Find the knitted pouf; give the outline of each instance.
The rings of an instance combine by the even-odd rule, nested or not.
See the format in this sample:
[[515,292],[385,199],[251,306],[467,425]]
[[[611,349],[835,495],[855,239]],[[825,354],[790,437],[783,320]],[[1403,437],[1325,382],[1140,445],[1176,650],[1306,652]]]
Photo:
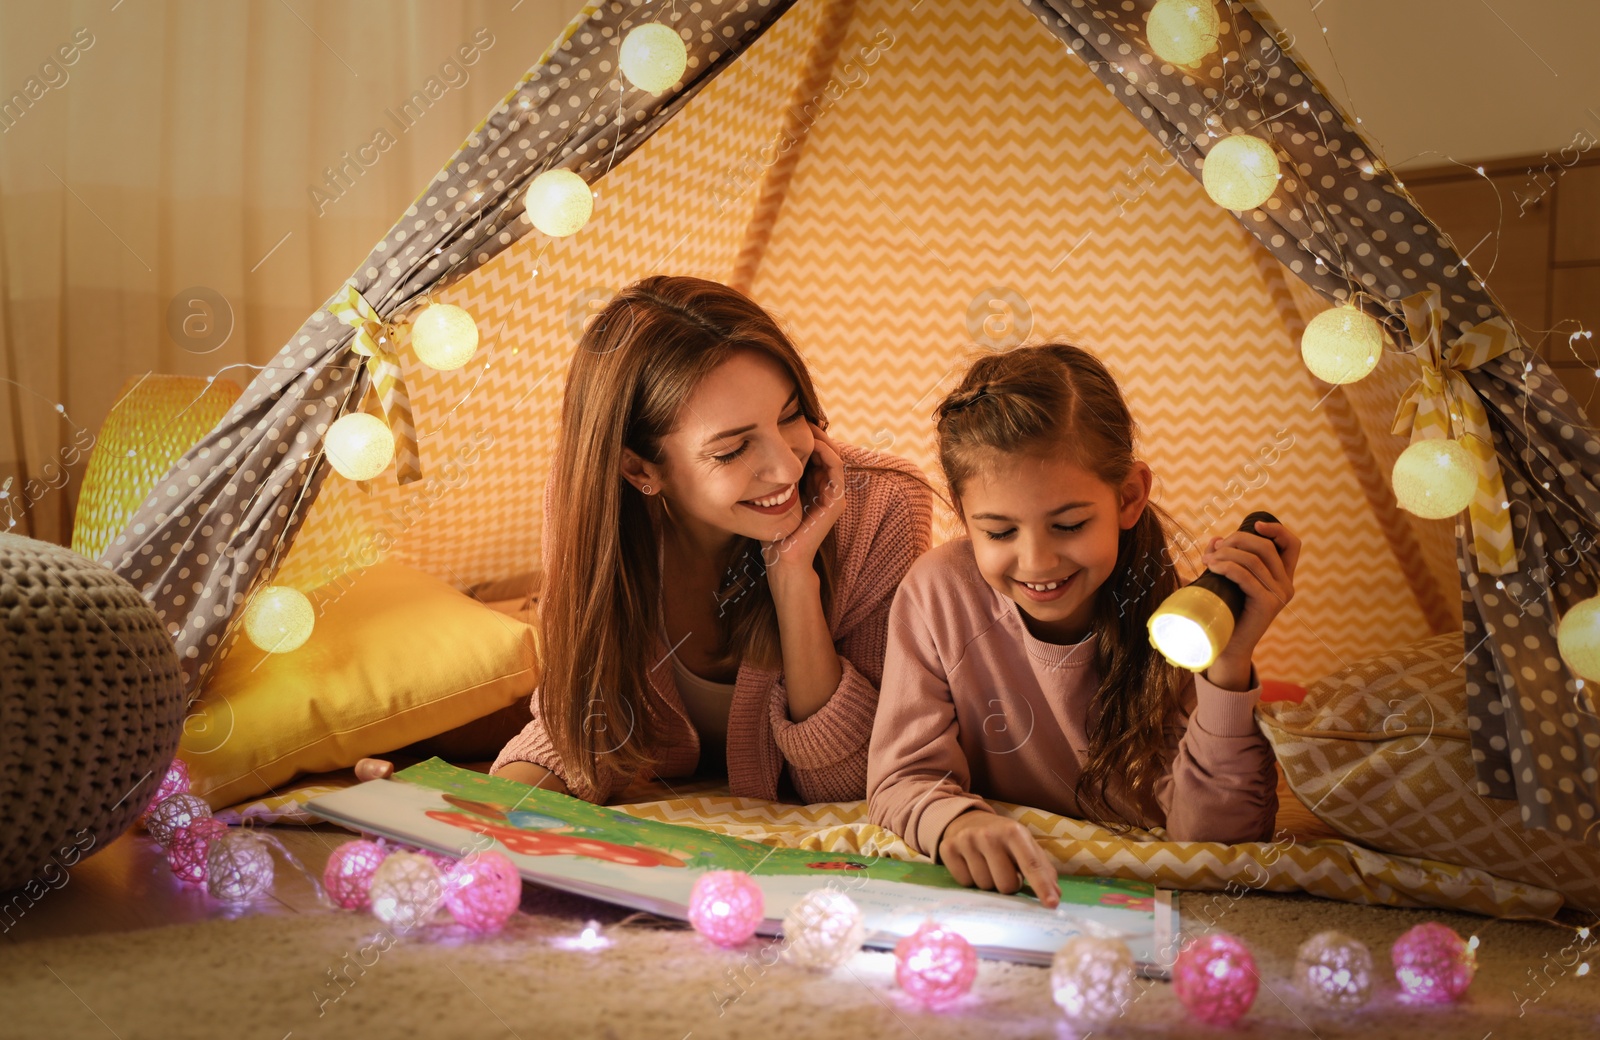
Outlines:
[[67,869],[105,846],[127,829],[148,805],[176,753],[186,708],[178,656],[156,613],[135,587],[105,566],[56,544],[0,533],[0,814],[0,891],[21,887],[33,899],[64,883]]

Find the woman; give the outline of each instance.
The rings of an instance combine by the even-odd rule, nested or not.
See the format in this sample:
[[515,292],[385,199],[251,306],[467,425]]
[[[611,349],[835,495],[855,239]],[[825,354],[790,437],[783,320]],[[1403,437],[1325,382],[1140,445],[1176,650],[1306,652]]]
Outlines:
[[805,363],[773,318],[737,290],[700,278],[654,275],[619,292],[585,332],[568,372],[556,458],[545,496],[544,583],[540,606],[542,682],[531,701],[532,720],[496,757],[491,773],[600,803],[642,770],[666,778],[725,769],[733,795],[777,799],[784,776],[804,802],[864,799],[867,756],[886,641],[888,610],[900,578],[931,542],[929,485],[905,460],[831,441]]

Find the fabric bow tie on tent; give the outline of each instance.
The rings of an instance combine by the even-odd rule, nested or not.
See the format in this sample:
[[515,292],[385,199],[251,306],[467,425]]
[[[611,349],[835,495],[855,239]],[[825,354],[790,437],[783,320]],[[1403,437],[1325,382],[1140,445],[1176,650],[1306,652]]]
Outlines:
[[1409,334],[1422,367],[1420,377],[1402,395],[1392,432],[1410,435],[1412,444],[1424,439],[1455,438],[1469,451],[1477,467],[1477,490],[1469,506],[1474,546],[1481,574],[1504,575],[1516,570],[1517,560],[1503,482],[1483,402],[1463,373],[1521,345],[1518,337],[1506,321],[1498,316],[1470,327],[1446,346],[1442,337],[1443,317],[1438,289],[1430,289],[1402,300]]
[[368,358],[367,367],[395,442],[396,483],[402,486],[420,479],[422,475],[410,402],[398,358],[391,345],[394,341],[393,331],[353,284],[346,282],[329,307],[329,311],[339,320],[357,330],[350,348]]

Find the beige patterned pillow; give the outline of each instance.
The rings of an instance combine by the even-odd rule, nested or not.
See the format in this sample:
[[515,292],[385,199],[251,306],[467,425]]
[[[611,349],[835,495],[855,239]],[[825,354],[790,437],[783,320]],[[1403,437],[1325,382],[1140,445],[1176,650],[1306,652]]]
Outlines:
[[1474,791],[1474,770],[1466,722],[1462,635],[1448,632],[1363,660],[1311,684],[1303,702],[1265,702],[1256,713],[1295,793],[1315,815],[1349,839],[1377,850],[1482,868],[1494,874],[1555,890],[1583,909],[1600,908],[1600,850],[1545,831],[1524,829],[1515,801],[1481,797]]

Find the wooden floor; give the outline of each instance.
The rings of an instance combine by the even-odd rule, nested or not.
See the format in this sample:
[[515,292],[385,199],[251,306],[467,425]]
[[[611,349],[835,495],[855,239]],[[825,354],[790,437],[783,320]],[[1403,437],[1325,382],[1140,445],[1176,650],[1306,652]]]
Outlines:
[[[233,906],[212,898],[201,885],[183,882],[174,875],[158,842],[137,826],[74,866],[59,889],[47,889],[33,905],[22,910],[14,895],[0,921],[7,941],[26,942],[49,938],[134,930],[209,919],[250,915],[325,912],[309,882],[274,852],[275,878],[269,894],[243,906]],[[356,835],[333,824],[275,826],[265,829],[319,878],[332,849]]]

